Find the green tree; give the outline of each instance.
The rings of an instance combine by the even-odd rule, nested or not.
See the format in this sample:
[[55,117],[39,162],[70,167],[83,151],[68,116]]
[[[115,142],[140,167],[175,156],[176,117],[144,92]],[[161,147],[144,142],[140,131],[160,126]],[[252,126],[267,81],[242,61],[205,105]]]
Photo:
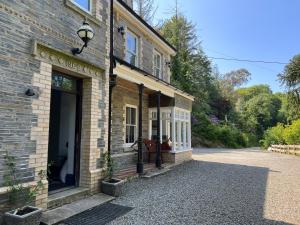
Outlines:
[[249,100],[245,104],[242,114],[244,129],[248,131],[248,132],[252,132],[256,134],[261,138],[265,130],[270,127],[276,125],[277,121],[277,114],[281,107],[281,101],[275,96],[268,94],[259,94]]
[[150,24],[153,24],[153,20],[157,10],[157,5],[156,5],[154,0],[133,0],[134,10],[138,15]]
[[293,123],[287,127],[286,128],[284,132],[284,138],[287,144],[293,145],[297,145],[300,144],[300,119],[293,121]]
[[289,114],[288,119],[289,121],[299,119],[300,117],[300,54],[295,56],[291,59],[289,64],[285,66],[284,70],[282,74],[279,74],[279,77],[282,83],[286,88],[287,89],[288,99],[287,106],[289,109]]
[[172,64],[171,69],[172,75],[171,80],[173,84],[181,88],[190,93],[191,92],[190,88],[191,74],[193,73],[192,70],[195,60],[192,59],[196,51],[199,50],[199,44],[197,36],[195,27],[192,23],[187,20],[187,18],[180,14],[176,14],[169,19],[165,21],[165,22],[160,29],[160,31],[165,38],[177,49],[177,54],[172,59]]
[[266,150],[269,146],[279,144],[284,144],[286,143],[283,135],[285,130],[285,128],[283,124],[280,123],[276,125],[278,126],[272,127],[270,128],[265,131],[263,138],[260,142],[263,148],[264,147]]

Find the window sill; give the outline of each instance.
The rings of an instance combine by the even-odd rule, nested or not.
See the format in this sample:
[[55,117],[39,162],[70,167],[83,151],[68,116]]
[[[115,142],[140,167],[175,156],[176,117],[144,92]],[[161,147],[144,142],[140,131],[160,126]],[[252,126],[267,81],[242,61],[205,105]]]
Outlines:
[[123,148],[131,148],[131,146],[135,143],[125,143],[127,144],[123,144]]
[[99,26],[101,25],[101,21],[95,17],[92,13],[85,10],[78,6],[70,0],[65,0],[65,4],[66,6],[80,14],[86,18],[87,18],[94,23]]

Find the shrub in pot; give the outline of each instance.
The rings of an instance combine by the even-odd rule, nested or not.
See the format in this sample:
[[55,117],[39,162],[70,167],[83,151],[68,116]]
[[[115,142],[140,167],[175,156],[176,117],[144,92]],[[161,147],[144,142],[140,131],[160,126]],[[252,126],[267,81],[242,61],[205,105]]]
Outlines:
[[111,156],[107,151],[105,154],[104,152],[105,164],[105,174],[104,179],[101,183],[101,191],[105,194],[117,197],[121,194],[121,189],[124,182],[121,180],[113,177],[115,164]]
[[42,209],[32,206],[33,203],[37,195],[43,187],[43,181],[47,176],[47,171],[40,171],[38,175],[39,175],[39,179],[36,185],[30,187],[26,187],[22,184],[22,180],[18,176],[18,172],[16,166],[16,160],[14,156],[10,156],[6,152],[5,161],[7,168],[7,172],[4,176],[5,180],[5,185],[8,186],[8,198],[10,205],[14,207],[15,209],[5,213],[3,217],[4,223],[6,225],[39,225],[41,220],[42,213]]

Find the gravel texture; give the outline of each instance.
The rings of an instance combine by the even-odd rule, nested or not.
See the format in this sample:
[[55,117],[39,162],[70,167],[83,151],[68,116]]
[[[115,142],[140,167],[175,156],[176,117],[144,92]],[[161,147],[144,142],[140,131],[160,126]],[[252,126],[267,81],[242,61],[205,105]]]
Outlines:
[[193,155],[194,160],[176,167],[171,171],[163,175],[149,179],[137,179],[125,184],[123,196],[117,199],[113,203],[134,207],[132,211],[109,224],[113,225],[133,224],[140,225],[186,225],[200,224],[215,225],[247,225],[274,224],[279,225],[300,224],[300,157],[265,152],[255,149],[234,150],[230,149],[195,149]]

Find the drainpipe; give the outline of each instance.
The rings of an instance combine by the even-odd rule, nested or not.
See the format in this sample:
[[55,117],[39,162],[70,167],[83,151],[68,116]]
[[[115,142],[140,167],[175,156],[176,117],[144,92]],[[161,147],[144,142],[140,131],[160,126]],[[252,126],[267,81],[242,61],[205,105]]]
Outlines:
[[108,154],[110,157],[111,153],[111,134],[112,128],[111,130],[112,120],[112,93],[113,89],[116,85],[116,81],[117,75],[115,74],[113,74],[114,64],[113,47],[114,49],[113,42],[113,34],[114,30],[113,15],[113,1],[115,0],[111,0],[110,3],[110,56],[109,77],[109,104],[108,123]]

